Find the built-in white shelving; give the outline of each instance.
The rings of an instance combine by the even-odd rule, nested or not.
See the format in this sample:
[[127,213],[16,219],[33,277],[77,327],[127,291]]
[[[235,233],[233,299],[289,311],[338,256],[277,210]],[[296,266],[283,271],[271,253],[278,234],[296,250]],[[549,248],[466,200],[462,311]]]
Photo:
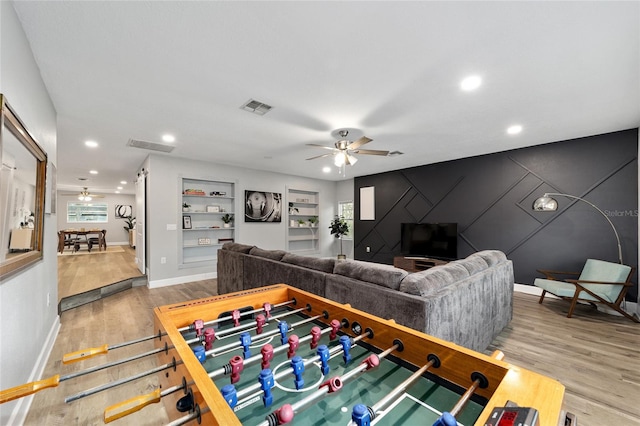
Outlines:
[[[227,241],[234,241],[236,237],[235,218],[235,182],[230,181],[187,178],[181,177],[179,184],[181,191],[180,198],[182,202],[180,207],[182,219],[181,230],[179,234],[180,260],[180,267],[204,266],[216,262],[218,249]],[[227,225],[223,220],[224,215],[234,215],[234,220]]]
[[[287,249],[291,252],[302,252],[310,254],[319,252],[319,228],[317,220],[319,215],[319,191],[293,188],[287,188],[288,221],[287,224]],[[314,219],[317,221],[313,224]]]

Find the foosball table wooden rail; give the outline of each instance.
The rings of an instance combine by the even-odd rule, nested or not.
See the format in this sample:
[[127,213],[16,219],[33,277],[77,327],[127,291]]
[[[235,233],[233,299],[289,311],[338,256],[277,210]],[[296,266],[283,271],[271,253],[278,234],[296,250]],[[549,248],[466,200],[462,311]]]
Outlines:
[[[198,420],[205,425],[241,425],[240,421],[198,360],[178,329],[187,327],[197,319],[210,320],[241,308],[259,309],[266,303],[273,305],[290,301],[292,309],[305,308],[304,313],[308,317],[319,316],[319,321],[327,324],[336,319],[340,321],[340,334],[356,337],[367,334],[359,340],[382,351],[399,344],[400,348],[392,355],[417,368],[426,364],[435,356],[438,361],[437,368],[431,367],[430,373],[463,389],[469,388],[478,377],[482,385],[473,387],[475,394],[488,401],[475,424],[486,425],[493,408],[506,406],[508,400],[522,407],[533,407],[539,412],[539,426],[557,426],[561,414],[564,386],[555,380],[510,364],[501,360],[456,345],[366,313],[283,284],[260,288],[155,308],[155,330],[158,334],[157,346],[164,349],[166,342],[171,349],[161,352],[159,364],[171,363],[175,358],[177,366],[161,373],[161,384],[163,389],[188,383],[199,411]],[[183,413],[176,413],[176,403],[186,392],[175,392],[162,398],[169,414],[173,418],[183,417]]]

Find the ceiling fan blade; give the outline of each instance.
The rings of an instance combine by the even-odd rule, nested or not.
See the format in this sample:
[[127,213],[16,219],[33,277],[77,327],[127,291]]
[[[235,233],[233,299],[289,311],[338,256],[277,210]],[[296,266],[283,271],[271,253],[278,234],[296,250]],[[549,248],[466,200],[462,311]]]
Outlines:
[[330,147],[322,145],[310,143],[305,145],[309,146],[333,150],[335,149],[334,147]]
[[388,156],[389,152],[390,151],[378,150],[365,150],[359,149],[361,150],[355,150],[354,153],[360,154],[371,155]]
[[365,136],[364,136],[351,143],[347,146],[347,149],[356,149],[361,146],[372,141],[373,140]]
[[324,154],[322,155],[315,156],[313,157],[305,159],[307,160],[311,160],[321,158],[327,157],[332,155],[334,154]]

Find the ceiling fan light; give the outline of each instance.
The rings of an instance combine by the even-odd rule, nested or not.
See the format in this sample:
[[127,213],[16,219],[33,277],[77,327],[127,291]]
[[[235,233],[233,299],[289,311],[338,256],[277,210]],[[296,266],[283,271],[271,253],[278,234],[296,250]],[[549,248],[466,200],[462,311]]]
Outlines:
[[84,201],[91,201],[92,199],[93,198],[89,196],[85,196],[84,199]]
[[334,165],[338,167],[345,165],[346,161],[346,157],[345,153],[341,152],[339,153],[337,153],[334,158]]
[[345,155],[347,159],[346,163],[349,165],[353,165],[358,161],[357,158],[351,155],[345,154]]

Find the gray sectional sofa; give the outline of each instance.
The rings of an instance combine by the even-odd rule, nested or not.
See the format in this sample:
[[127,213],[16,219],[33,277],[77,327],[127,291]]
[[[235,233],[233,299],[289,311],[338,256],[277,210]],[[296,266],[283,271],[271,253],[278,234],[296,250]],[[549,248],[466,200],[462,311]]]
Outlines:
[[484,351],[512,318],[512,301],[514,282],[512,262],[500,251],[488,250],[475,253],[466,258],[411,274],[392,266],[368,262],[304,256],[279,250],[265,250],[258,247],[228,242],[218,251],[217,272],[218,290],[220,294],[280,283],[286,284],[341,303],[348,303],[353,307],[386,319],[393,319],[398,323],[477,351]]

